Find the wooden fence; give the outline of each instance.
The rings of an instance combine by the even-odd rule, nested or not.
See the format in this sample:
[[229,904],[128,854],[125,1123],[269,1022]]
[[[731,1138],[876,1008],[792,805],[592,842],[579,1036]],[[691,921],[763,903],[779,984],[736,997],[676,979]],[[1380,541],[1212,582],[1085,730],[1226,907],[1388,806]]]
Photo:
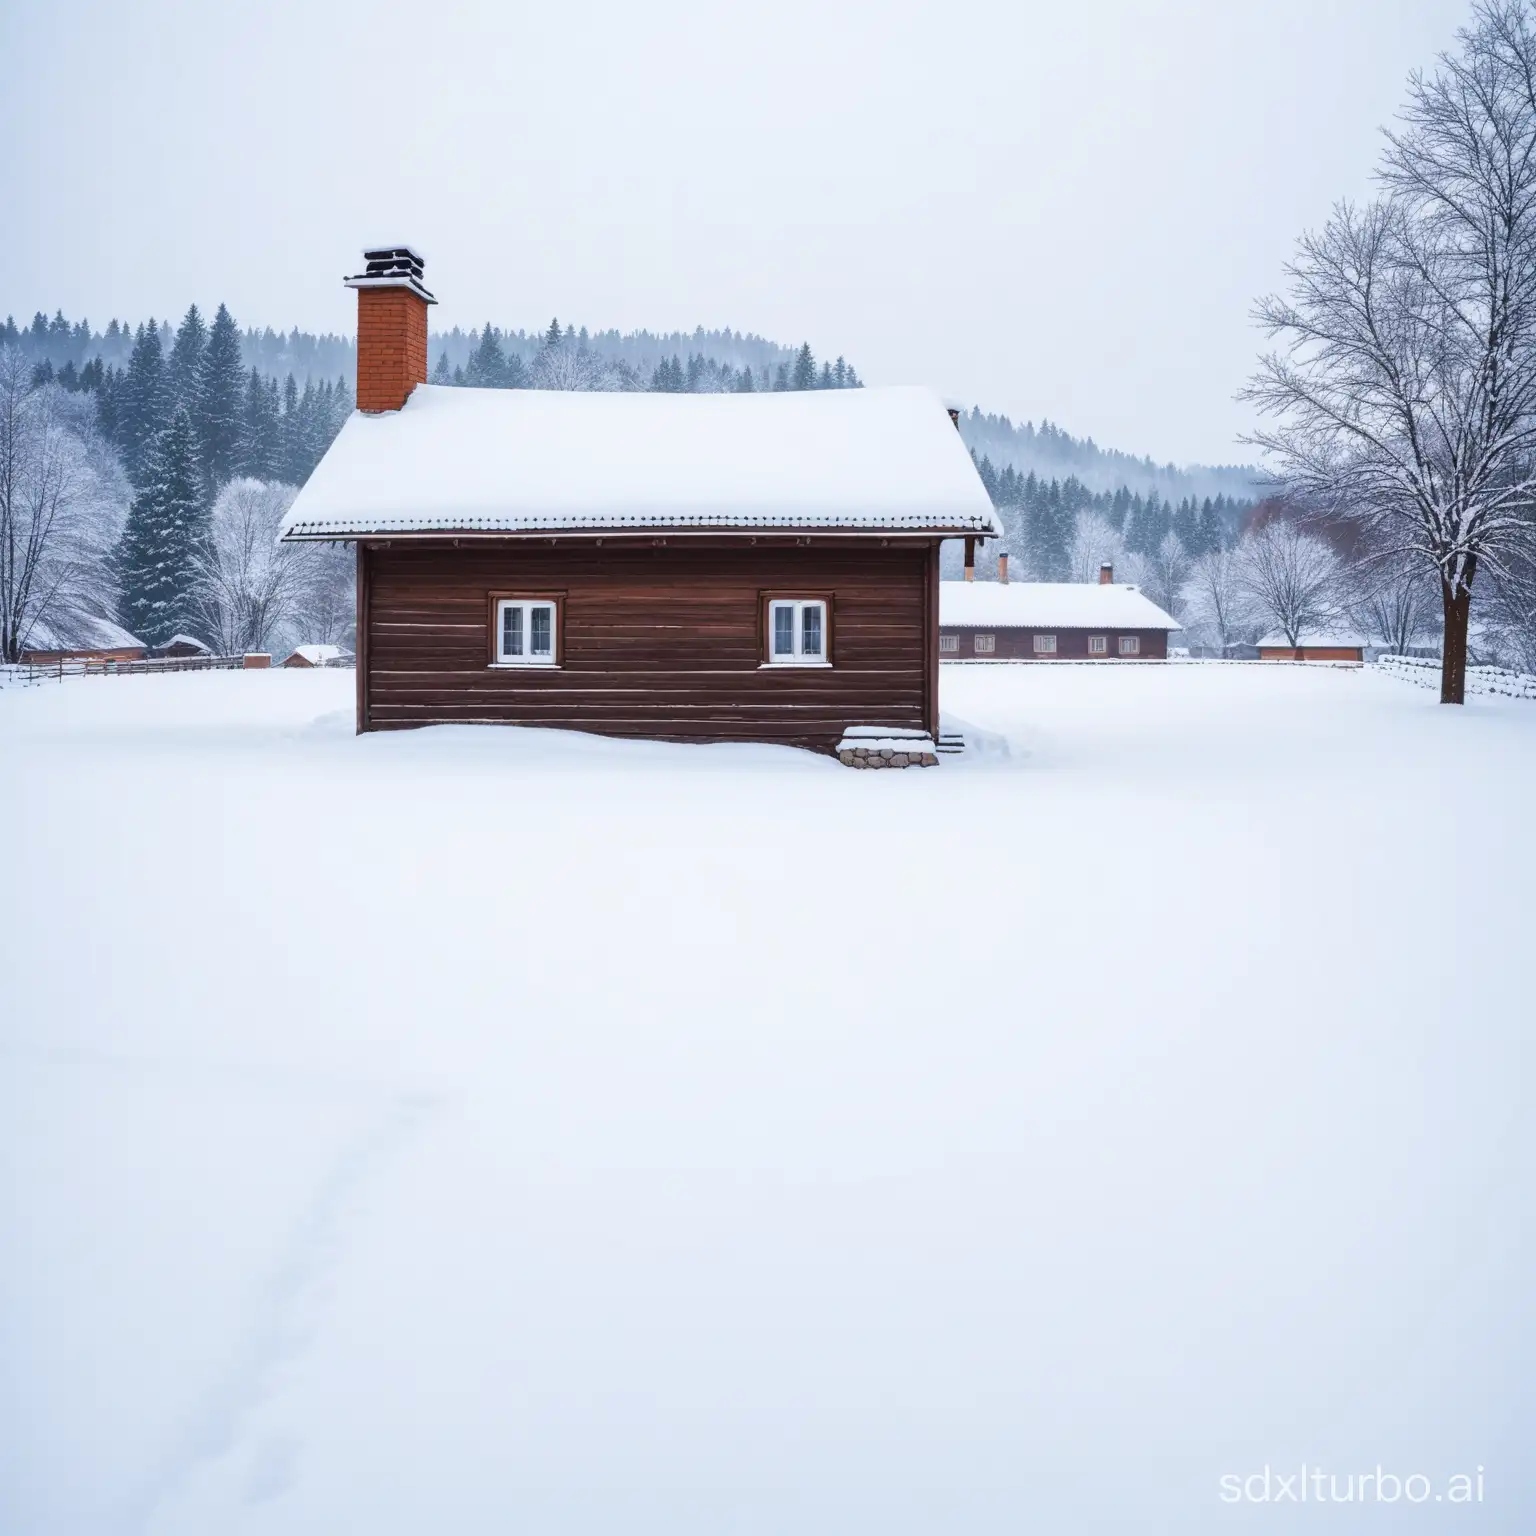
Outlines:
[[[265,668],[271,666],[271,658],[266,656],[260,658],[235,655],[147,658],[138,660],[82,659],[29,663],[0,667],[0,683],[13,682],[24,685],[71,677],[131,675],[173,672],[233,670]],[[339,662],[325,664],[351,666],[352,659],[348,657]]]

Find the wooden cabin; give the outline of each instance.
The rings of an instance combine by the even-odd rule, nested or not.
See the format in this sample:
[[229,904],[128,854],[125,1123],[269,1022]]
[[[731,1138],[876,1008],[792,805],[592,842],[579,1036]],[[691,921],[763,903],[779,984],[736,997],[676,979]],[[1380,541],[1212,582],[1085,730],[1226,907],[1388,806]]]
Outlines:
[[90,614],[60,614],[35,622],[28,633],[19,657],[23,664],[40,665],[84,661],[91,662],[136,661],[144,659],[147,653],[147,644],[113,621]]
[[304,669],[309,668],[341,667],[349,665],[353,662],[352,653],[339,645],[318,643],[298,645],[280,665],[284,668]]
[[346,424],[283,520],[285,540],[351,540],[357,547],[357,725],[360,732],[458,721],[543,726],[673,740],[776,742],[834,752],[850,727],[938,732],[939,547],[946,538],[986,539],[1002,529],[948,411],[929,391],[907,388],[729,395],[471,389],[427,385],[427,292],[419,255],[399,247],[368,252],[365,272],[346,281],[358,291],[358,411]]
[[1178,622],[1133,585],[1114,582],[1112,566],[1103,566],[1097,583],[1039,583],[1010,581],[1007,555],[1000,555],[998,581],[943,581],[940,599],[940,657],[946,662],[1166,660],[1169,634],[1181,627]]
[[151,654],[157,658],[184,660],[192,660],[212,656],[212,648],[197,638],[184,634],[175,634],[164,645],[154,648]]
[[1305,632],[1298,635],[1298,643],[1293,645],[1284,634],[1273,633],[1265,636],[1257,642],[1259,660],[1270,660],[1363,663],[1368,643],[1363,637],[1347,632]]

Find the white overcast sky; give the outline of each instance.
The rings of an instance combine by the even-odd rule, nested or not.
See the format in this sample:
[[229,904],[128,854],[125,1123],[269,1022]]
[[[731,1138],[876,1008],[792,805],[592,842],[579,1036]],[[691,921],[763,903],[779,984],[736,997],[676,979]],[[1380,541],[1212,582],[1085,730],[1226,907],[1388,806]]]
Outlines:
[[544,326],[552,314],[597,328],[731,326],[851,359],[869,382],[914,382],[1161,460],[1235,461],[1247,415],[1233,400],[1258,346],[1247,317],[1254,296],[1275,284],[1296,236],[1341,195],[1360,195],[1409,70],[1452,43],[1466,0],[773,0],[600,0],[230,3],[165,0],[6,0],[1,4],[0,311],[144,317],[227,301],[240,323],[350,330],[353,298],[339,284],[368,240],[410,240],[425,252],[441,325]]

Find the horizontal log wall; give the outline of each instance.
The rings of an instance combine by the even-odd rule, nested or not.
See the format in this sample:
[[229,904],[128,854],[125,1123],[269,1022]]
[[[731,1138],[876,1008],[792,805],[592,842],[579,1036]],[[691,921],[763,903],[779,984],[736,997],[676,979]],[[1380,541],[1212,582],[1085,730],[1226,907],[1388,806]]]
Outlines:
[[[710,541],[545,543],[528,541],[462,546],[397,543],[365,550],[366,638],[360,659],[360,729],[378,729],[451,722],[490,722],[566,728],[663,739],[771,741],[831,751],[847,725],[862,724],[936,728],[929,700],[937,663],[929,587],[935,546],[930,542],[823,541],[809,544]],[[563,594],[558,669],[490,668],[492,594]],[[830,598],[831,669],[764,668],[763,592]]]
[[[945,625],[941,630],[942,635],[959,637],[959,650],[940,652],[943,660],[977,660],[974,637],[979,634],[995,636],[995,651],[982,659],[1003,660],[1048,660],[1055,659],[1094,660],[1117,659],[1120,636],[1134,636],[1140,639],[1139,659],[1167,659],[1167,632],[1122,629],[1047,629],[967,627]],[[1056,635],[1057,647],[1055,653],[1042,656],[1033,649],[1035,633]],[[1108,643],[1108,656],[1091,656],[1088,649],[1089,636],[1104,636]]]

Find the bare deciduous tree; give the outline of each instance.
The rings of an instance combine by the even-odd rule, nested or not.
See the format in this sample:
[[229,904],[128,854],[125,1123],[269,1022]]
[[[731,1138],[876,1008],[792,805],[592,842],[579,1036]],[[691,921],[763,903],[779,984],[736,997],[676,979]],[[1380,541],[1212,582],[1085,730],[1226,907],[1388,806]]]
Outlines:
[[1240,557],[1235,550],[1219,548],[1203,555],[1194,562],[1183,592],[1184,611],[1190,629],[1202,645],[1209,646],[1224,655],[1235,645],[1250,642],[1257,638],[1254,605],[1244,581]]
[[1094,513],[1082,512],[1077,516],[1069,552],[1069,580],[1073,582],[1093,582],[1099,579],[1101,566],[1105,564],[1123,568],[1125,564],[1125,551],[1123,538],[1108,521]]
[[1291,647],[1299,646],[1302,635],[1326,625],[1334,619],[1340,596],[1341,563],[1328,545],[1288,522],[1275,521],[1244,539],[1236,553],[1240,585],[1262,621],[1284,636]]
[[1262,300],[1255,317],[1285,347],[1266,356],[1245,395],[1278,422],[1251,440],[1270,452],[1286,479],[1334,515],[1357,521],[1377,555],[1415,558],[1431,570],[1440,590],[1443,632],[1442,702],[1463,702],[1471,596],[1479,569],[1491,568],[1512,581],[1530,531],[1529,507],[1536,496],[1536,47],[1527,0],[1482,0],[1456,54],[1442,56],[1433,74],[1413,76],[1399,130],[1390,134],[1380,174],[1382,195],[1363,209],[1341,204],[1320,233],[1306,235],[1287,271],[1291,295]]
[[1192,568],[1191,558],[1176,535],[1169,531],[1151,554],[1141,557],[1135,570],[1144,593],[1167,612],[1178,619],[1182,606],[1182,594]]
[[308,580],[292,619],[297,643],[354,644],[356,619],[355,552],[351,545],[313,544],[306,546],[311,552],[311,566]]
[[108,457],[92,439],[94,424],[56,385],[32,383],[31,368],[16,348],[0,348],[0,661],[17,661],[34,626],[71,610],[105,612],[110,603],[104,551],[110,546],[122,496]]
[[1441,617],[1438,588],[1427,563],[1400,554],[1393,558],[1362,558],[1345,576],[1346,599],[1344,605],[1357,626],[1367,635],[1382,642],[1388,651],[1404,655],[1415,643],[1432,633]]
[[203,636],[222,654],[231,655],[264,650],[273,634],[292,614],[305,592],[312,557],[307,546],[276,543],[278,524],[297,493],[293,486],[242,478],[229,482],[212,508],[209,542],[197,559],[194,609]]

